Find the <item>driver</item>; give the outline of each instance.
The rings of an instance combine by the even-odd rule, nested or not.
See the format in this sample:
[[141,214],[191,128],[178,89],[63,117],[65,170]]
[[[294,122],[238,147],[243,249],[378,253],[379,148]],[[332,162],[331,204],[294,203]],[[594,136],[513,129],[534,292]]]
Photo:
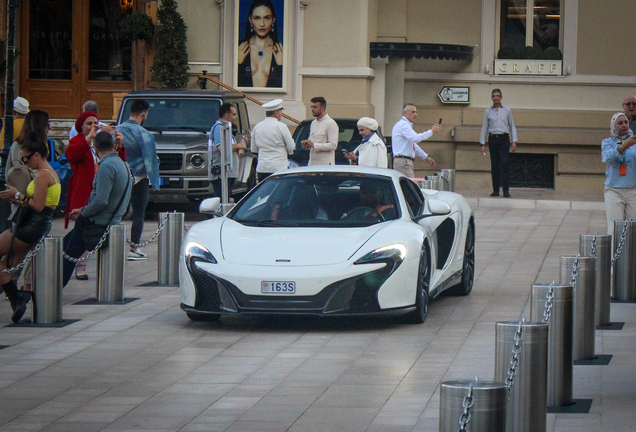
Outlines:
[[[395,218],[395,208],[393,204],[387,204],[384,198],[384,190],[374,182],[364,180],[360,182],[360,207],[367,207],[375,210],[386,220]],[[378,214],[371,214],[372,217],[378,217]]]

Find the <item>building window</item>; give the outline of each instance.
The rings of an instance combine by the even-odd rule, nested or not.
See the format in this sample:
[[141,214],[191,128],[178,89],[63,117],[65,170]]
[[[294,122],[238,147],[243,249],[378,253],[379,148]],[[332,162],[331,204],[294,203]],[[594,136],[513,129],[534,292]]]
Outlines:
[[562,0],[500,0],[498,39],[499,43],[499,53],[498,58],[521,58],[521,53],[524,47],[531,46],[538,52],[539,58],[543,58],[544,51],[550,47],[560,48],[562,44],[562,37],[560,29],[562,28]]

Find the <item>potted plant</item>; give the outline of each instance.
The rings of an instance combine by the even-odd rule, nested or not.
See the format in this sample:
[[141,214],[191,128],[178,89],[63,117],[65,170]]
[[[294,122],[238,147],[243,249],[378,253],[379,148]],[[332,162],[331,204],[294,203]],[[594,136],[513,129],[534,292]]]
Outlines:
[[170,89],[185,88],[188,83],[188,58],[186,46],[187,38],[186,32],[187,28],[181,15],[177,10],[177,4],[175,0],[162,0],[157,12],[158,27],[157,32],[157,44],[155,61],[152,68],[153,74],[153,78],[156,82],[158,88],[166,88]]
[[151,42],[154,35],[155,27],[151,19],[146,13],[135,11],[122,18],[119,24],[119,37],[123,40],[132,43],[132,69],[134,91],[139,89],[144,80],[144,67],[143,65],[145,57],[146,45]]

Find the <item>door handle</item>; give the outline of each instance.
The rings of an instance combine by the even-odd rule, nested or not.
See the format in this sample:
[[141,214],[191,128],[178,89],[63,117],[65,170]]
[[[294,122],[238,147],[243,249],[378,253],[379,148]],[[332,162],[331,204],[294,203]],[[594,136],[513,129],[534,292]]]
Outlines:
[[76,73],[80,72],[79,71],[79,64],[77,63],[73,63],[72,66],[75,70]]

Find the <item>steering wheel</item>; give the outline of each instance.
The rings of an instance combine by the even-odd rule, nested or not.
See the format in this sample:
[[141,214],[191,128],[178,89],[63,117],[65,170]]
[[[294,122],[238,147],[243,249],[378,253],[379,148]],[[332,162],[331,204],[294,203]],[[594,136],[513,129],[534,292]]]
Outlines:
[[369,219],[369,218],[377,220],[379,222],[385,221],[384,216],[378,211],[370,207],[366,207],[362,206],[363,207],[358,207],[353,209],[341,218],[346,220],[351,219],[355,219],[354,215],[358,213],[364,212],[361,220]]

